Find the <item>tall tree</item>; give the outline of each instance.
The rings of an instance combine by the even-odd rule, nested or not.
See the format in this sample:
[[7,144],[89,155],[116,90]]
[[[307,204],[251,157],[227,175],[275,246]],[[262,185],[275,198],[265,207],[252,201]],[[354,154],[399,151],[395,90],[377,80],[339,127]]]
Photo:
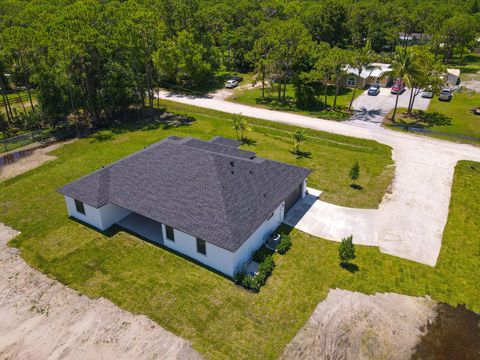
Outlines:
[[443,77],[446,72],[446,67],[438,63],[435,59],[434,55],[429,51],[424,48],[413,48],[412,70],[406,74],[405,79],[407,85],[410,89],[410,93],[409,104],[407,110],[407,115],[412,115],[412,112],[416,98],[424,89],[428,89],[435,93],[440,90],[440,88],[443,82]]
[[[313,43],[305,27],[298,20],[273,20],[268,26],[266,31],[263,36],[265,43],[272,47],[267,60],[271,63],[272,67],[277,73],[278,98],[285,102],[286,98],[286,87],[289,77],[292,77],[298,68],[312,52]],[[283,97],[282,94],[282,84],[283,86]]]
[[[130,65],[130,70],[136,78],[137,90],[140,94],[147,93],[150,117],[153,113],[154,101],[154,86],[155,75],[153,63],[153,55],[158,48],[164,32],[164,27],[162,21],[156,17],[155,12],[148,8],[134,1],[130,0],[120,6],[118,10],[118,21],[115,33],[118,44],[124,58],[124,62]],[[144,104],[142,101],[142,109]]]
[[[403,48],[397,51],[394,55],[392,66],[393,72],[399,81],[405,82],[411,75],[414,70],[414,64],[413,59],[414,55],[410,48]],[[395,122],[396,117],[396,113],[398,106],[398,100],[400,92],[401,91],[397,91],[395,102],[394,110],[392,116],[391,121]]]
[[[354,50],[350,57],[350,67],[354,69],[359,77],[364,70],[372,70],[375,66],[371,64],[375,60],[375,56],[371,50],[370,44],[368,41],[367,44],[361,49]],[[352,107],[359,81],[356,81],[353,90],[351,99],[348,110],[351,111]]]

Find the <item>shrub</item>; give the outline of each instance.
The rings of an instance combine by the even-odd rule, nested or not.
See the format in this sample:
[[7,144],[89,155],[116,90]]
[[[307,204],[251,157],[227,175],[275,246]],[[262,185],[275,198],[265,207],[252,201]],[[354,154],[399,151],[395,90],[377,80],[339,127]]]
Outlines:
[[339,247],[339,256],[340,262],[341,264],[345,264],[349,262],[351,260],[355,259],[355,250],[353,242],[353,237],[351,234],[349,237],[343,238]]
[[253,260],[260,264],[261,263],[264,261],[267,256],[271,255],[272,251],[271,251],[267,248],[264,246],[262,246],[255,252],[253,256]]
[[268,277],[272,272],[275,266],[274,260],[271,255],[266,255],[261,263],[259,264],[258,273],[253,277],[242,272],[238,273],[234,276],[234,281],[238,284],[245,288],[253,291],[258,292],[263,285],[265,285],[266,281]]
[[286,234],[282,234],[281,237],[281,239],[279,243],[276,248],[276,249],[278,253],[283,255],[284,254],[290,249],[291,245],[291,238]]

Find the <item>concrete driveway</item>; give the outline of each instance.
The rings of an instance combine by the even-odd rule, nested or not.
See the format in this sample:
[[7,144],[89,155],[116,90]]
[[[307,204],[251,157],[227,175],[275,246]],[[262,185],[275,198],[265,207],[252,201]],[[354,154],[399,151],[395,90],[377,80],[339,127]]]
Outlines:
[[328,240],[339,241],[343,238],[352,235],[355,244],[378,246],[376,227],[376,219],[378,210],[374,209],[362,209],[342,207],[332,204],[317,199],[321,192],[308,187],[308,193],[306,197],[298,201],[289,211],[284,219],[284,223],[305,232]]
[[[353,104],[354,114],[352,118],[352,122],[363,122],[380,124],[385,116],[395,107],[396,95],[391,94],[391,88],[381,88],[380,93],[376,96],[369,96],[366,90],[360,96],[355,99]],[[398,103],[398,108],[407,108],[409,102],[411,90],[407,89],[399,96]],[[430,102],[430,99],[421,98],[421,95],[417,95],[414,105],[414,108],[420,110],[426,110]]]
[[[391,147],[396,168],[394,181],[379,207],[375,224],[378,244],[382,252],[430,265],[435,266],[440,250],[443,231],[447,221],[454,167],[457,161],[465,159],[480,162],[480,147],[462,144],[406,133],[393,131],[377,126],[360,126],[351,122],[336,122],[295,114],[253,107],[210,98],[179,95],[161,91],[161,98],[186,104],[193,105],[230,113],[241,113],[246,116],[348,136],[373,140]],[[318,212],[318,218],[329,215],[327,209]],[[339,212],[338,217],[345,216]],[[342,223],[340,217],[337,222]]]

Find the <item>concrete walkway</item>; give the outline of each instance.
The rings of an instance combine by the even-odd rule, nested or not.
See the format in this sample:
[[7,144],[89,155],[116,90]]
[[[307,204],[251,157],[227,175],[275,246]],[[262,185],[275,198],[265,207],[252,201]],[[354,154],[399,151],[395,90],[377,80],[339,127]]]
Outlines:
[[[375,228],[378,244],[382,252],[430,265],[435,265],[440,251],[442,235],[447,219],[454,168],[457,161],[465,159],[480,161],[480,148],[465,144],[461,144],[393,131],[376,126],[360,126],[354,123],[343,123],[248,106],[211,98],[178,95],[161,91],[160,98],[230,113],[240,113],[247,116],[343,135],[374,140],[392,147],[392,156],[396,166],[395,177],[389,193],[385,197],[378,210]],[[318,209],[318,217],[329,216],[329,209]],[[345,215],[338,213],[339,217]]]

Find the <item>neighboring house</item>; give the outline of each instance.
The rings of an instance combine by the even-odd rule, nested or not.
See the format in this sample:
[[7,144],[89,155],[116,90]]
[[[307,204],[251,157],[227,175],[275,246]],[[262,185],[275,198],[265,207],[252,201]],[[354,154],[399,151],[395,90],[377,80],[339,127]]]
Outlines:
[[238,149],[241,142],[219,137],[206,141],[193,138],[183,138],[172,136],[67,185],[57,190],[65,196],[69,215],[103,231],[116,224],[149,240],[183,254],[228,276],[232,276],[243,268],[253,254],[282,222],[285,214],[296,202],[306,194],[306,179],[311,170],[257,157],[254,152]]
[[363,69],[361,73],[359,74],[357,69],[350,67],[347,68],[347,75],[341,78],[340,85],[343,87],[352,87],[364,88],[371,85],[377,84],[383,87],[387,86],[392,82],[391,75],[392,69],[390,64],[380,63],[373,63],[367,68]]
[[445,80],[448,85],[458,85],[460,82],[460,70],[458,69],[447,69],[447,73],[445,75]]
[[420,33],[416,32],[408,33],[403,32],[399,32],[399,40],[400,44],[410,45],[426,43],[427,41],[431,40],[432,36],[428,34]]

